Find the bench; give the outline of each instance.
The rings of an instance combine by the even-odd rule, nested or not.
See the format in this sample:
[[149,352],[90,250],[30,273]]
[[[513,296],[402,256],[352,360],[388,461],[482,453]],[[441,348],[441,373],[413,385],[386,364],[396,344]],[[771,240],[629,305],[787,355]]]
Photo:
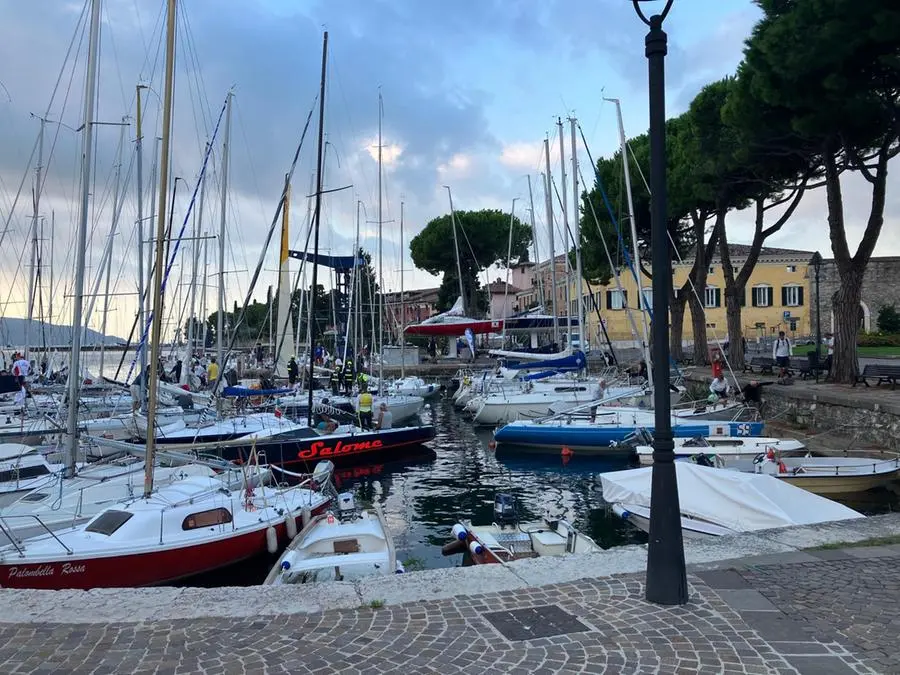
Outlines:
[[775,361],[772,357],[762,356],[754,356],[744,365],[743,372],[754,372],[753,368],[758,368],[760,373],[774,374]]
[[868,378],[877,379],[877,385],[890,381],[892,389],[896,389],[897,380],[900,379],[900,365],[869,364],[863,367],[863,371],[856,379],[853,385],[855,387],[860,381],[869,388]]
[[821,373],[829,374],[832,361],[832,358],[829,354],[825,359],[820,362],[817,354],[814,350],[807,353],[807,362],[799,367],[799,371],[803,380]]

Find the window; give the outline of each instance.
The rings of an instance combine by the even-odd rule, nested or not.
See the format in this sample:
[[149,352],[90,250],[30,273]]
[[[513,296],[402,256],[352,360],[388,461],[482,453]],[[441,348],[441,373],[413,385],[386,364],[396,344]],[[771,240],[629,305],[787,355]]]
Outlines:
[[786,267],[786,271],[790,273],[795,273],[797,270],[796,265],[787,265]]
[[709,270],[709,274],[714,274],[714,272],[715,268],[712,266],[710,266],[708,272]]
[[802,286],[796,285],[792,285],[788,286],[782,287],[782,306],[789,307],[796,307],[803,306],[804,302],[804,290]]
[[643,288],[642,291],[643,298],[642,299],[642,308],[648,309],[652,309],[653,301],[653,297],[652,288]]
[[114,510],[107,510],[99,515],[90,523],[86,526],[85,531],[90,532],[107,535],[111,535],[115,532],[130,519],[132,518],[133,513],[124,511]]
[[184,520],[182,524],[182,530],[189,530],[208,527],[216,525],[232,523],[232,514],[228,509],[222,508],[218,508],[189,515]]
[[717,308],[721,306],[721,289],[714,286],[707,286],[705,290],[704,306],[707,308]]
[[788,327],[790,332],[796,332],[797,330],[797,319],[790,319],[788,323]]
[[772,290],[771,286],[763,285],[759,285],[752,288],[752,306],[757,307],[768,307],[772,306]]
[[627,291],[615,289],[615,290],[607,290],[607,308],[611,310],[619,310],[627,308]]
[[716,327],[716,323],[707,323],[706,326],[708,328],[715,329]]

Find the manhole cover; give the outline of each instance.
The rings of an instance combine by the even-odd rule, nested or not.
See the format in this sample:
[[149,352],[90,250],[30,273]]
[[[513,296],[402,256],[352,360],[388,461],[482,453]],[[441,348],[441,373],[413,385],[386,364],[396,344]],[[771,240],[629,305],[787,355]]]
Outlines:
[[486,613],[483,617],[494,626],[503,636],[512,641],[521,641],[587,631],[590,629],[571,614],[554,605],[548,605],[509,611],[502,611]]

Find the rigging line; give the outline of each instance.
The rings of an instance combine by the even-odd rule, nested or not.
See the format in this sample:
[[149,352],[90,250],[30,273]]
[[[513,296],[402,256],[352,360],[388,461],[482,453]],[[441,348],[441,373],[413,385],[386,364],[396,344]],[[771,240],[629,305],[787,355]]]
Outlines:
[[[291,183],[310,124],[315,108],[315,102],[319,99],[317,95],[309,112],[287,176],[276,210],[271,222],[260,258],[251,280],[240,315],[235,321],[234,329],[224,358],[223,367],[233,350],[239,328],[243,323],[249,303],[263,264],[265,260],[265,254],[271,241],[285,203],[288,187]],[[312,289],[313,294],[316,289]]]
[[2,250],[2,245],[5,238],[10,229],[10,223],[14,214],[15,208],[21,196],[25,183],[31,172],[31,166],[38,148],[39,137],[36,137],[32,152],[16,193],[12,206],[9,211],[2,231],[0,231],[0,250]]
[[127,110],[130,108],[125,92],[124,84],[118,54],[112,29],[115,23],[110,16],[109,3],[103,5],[102,11],[106,16],[106,21],[108,24],[108,38],[113,55],[113,60],[115,64],[115,70],[120,88],[120,92],[122,99],[123,108]]
[[85,20],[87,16],[87,12],[92,0],[85,0],[83,7],[71,39],[66,51],[62,66],[53,89],[51,95],[44,117],[49,117],[54,100],[65,69],[65,65],[70,57],[76,36],[81,35],[79,42],[79,52],[84,34],[84,26],[81,25]]
[[[194,76],[198,86],[198,92],[200,92],[201,103],[205,103],[205,121],[211,122],[213,114],[213,110],[209,98],[206,94],[208,90],[206,86],[203,74],[203,70],[200,66],[200,60],[190,18],[187,11],[180,13],[184,24],[184,33],[187,41],[188,53],[194,65]],[[205,130],[208,136],[208,126]]]
[[[182,222],[178,237],[175,241],[166,264],[159,295],[164,296],[170,272],[178,253],[183,235],[190,217],[211,153],[210,149],[213,145],[217,136],[221,122],[227,106],[227,95],[219,113],[218,119],[211,139],[203,159],[198,179],[195,184],[189,205]],[[150,310],[146,318],[140,342],[136,353],[133,359],[126,379],[130,380],[136,362],[141,350],[145,344],[151,327],[155,310]]]

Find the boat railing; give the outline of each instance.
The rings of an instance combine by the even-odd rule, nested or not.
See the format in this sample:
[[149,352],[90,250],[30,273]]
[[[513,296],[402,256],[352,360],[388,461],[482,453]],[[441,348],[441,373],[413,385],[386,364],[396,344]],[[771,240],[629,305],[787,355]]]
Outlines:
[[[804,473],[813,472],[820,474],[833,471],[833,476],[850,475],[861,475],[863,469],[869,465],[865,463],[846,465],[837,464],[833,465],[826,464],[804,465],[802,463],[795,467],[788,467],[788,472],[795,475],[803,475]],[[895,459],[881,460],[872,462],[871,467],[871,473],[875,475],[888,472],[892,469],[900,469],[900,457]]]
[[645,394],[645,389],[640,391],[624,392],[608,397],[593,400],[589,402],[577,405],[564,411],[547,416],[535,419],[534,423],[539,424],[560,419],[567,418],[576,417],[578,413],[588,411],[592,408],[596,408],[623,399]]
[[13,529],[7,524],[6,520],[11,518],[28,519],[32,519],[48,534],[70,555],[74,553],[37,515],[33,514],[23,514],[21,515],[4,515],[0,516],[0,531],[9,541],[16,550],[20,557],[24,557],[25,547],[24,541],[17,539],[13,532]]

